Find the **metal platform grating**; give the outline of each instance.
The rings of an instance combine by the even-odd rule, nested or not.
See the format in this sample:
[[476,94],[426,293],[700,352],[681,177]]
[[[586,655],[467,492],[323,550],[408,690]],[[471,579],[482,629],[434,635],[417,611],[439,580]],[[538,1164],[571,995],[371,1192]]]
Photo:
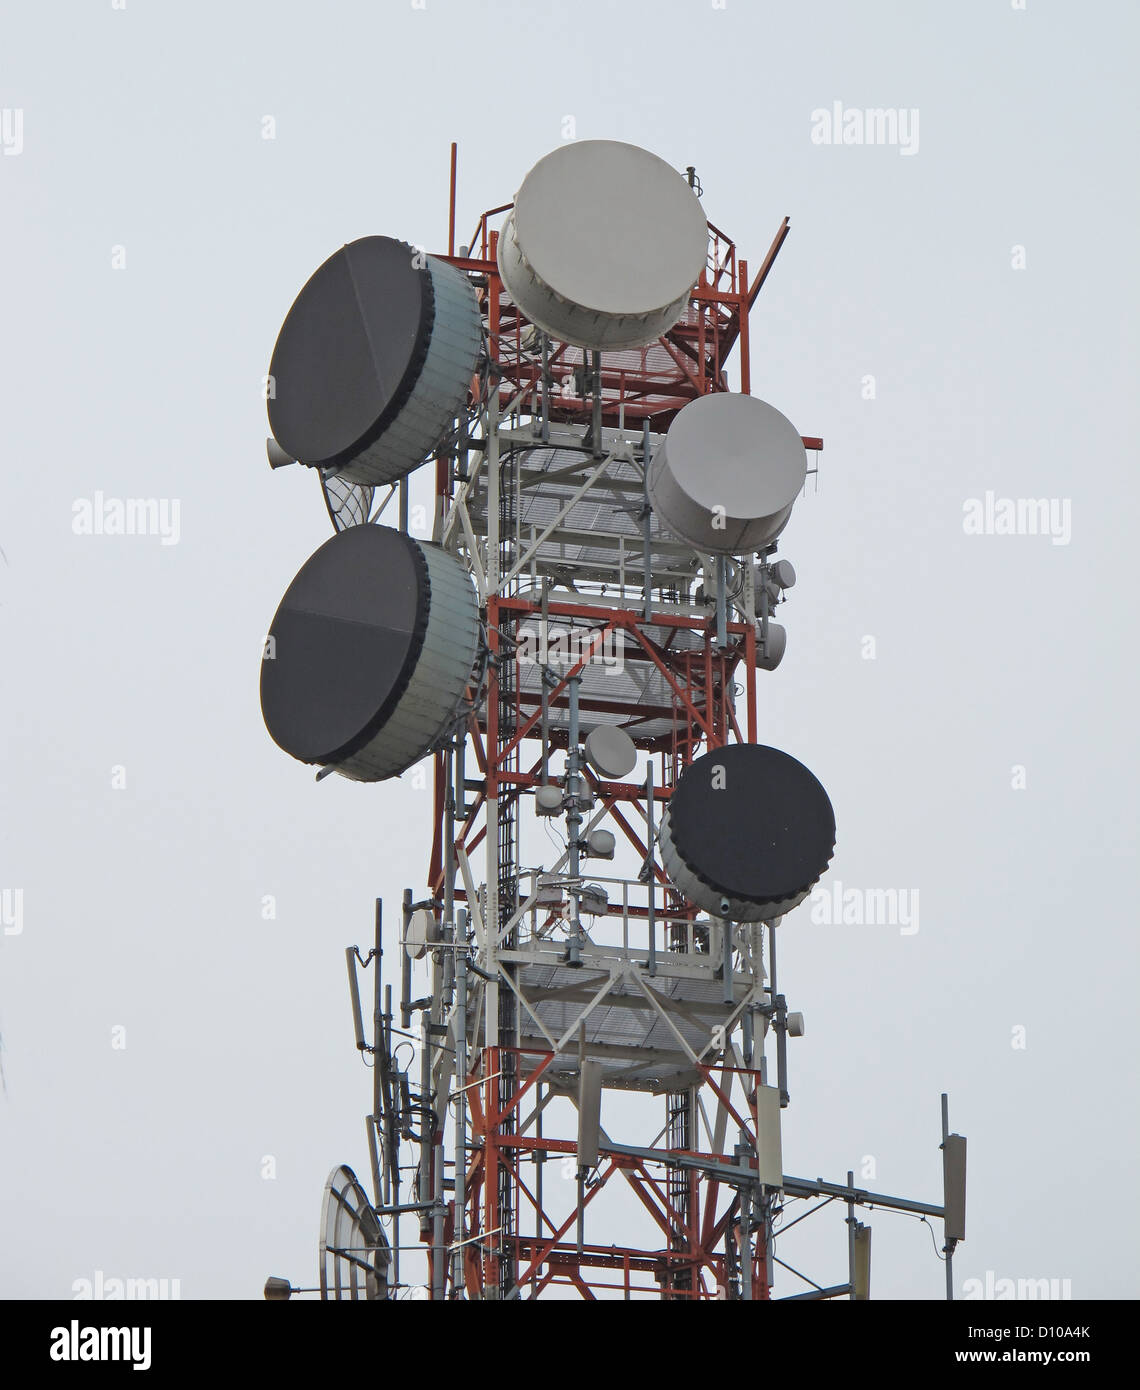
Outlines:
[[[571,506],[554,531],[537,549],[534,560],[537,572],[560,579],[589,580],[641,593],[642,587],[644,544],[641,516],[643,484],[641,465],[626,459],[613,459],[589,491]],[[554,520],[599,461],[581,450],[542,446],[518,448],[504,455],[504,469],[514,468],[518,485],[516,545],[520,557]],[[700,563],[693,551],[666,532],[656,516],[650,516],[650,554],[655,587],[687,588],[696,578]],[[486,530],[486,494],[482,490],[468,505],[476,530]]]
[[[601,1063],[605,1087],[662,1092],[694,1078],[697,1071],[668,1024],[634,985],[622,978],[584,1020],[586,1056]],[[573,1028],[582,1011],[608,978],[607,972],[564,965],[533,964],[522,967],[518,976],[520,987],[549,1034],[557,1039]],[[713,1029],[726,1018],[731,1008],[723,1002],[721,981],[711,976],[706,979],[669,975],[663,970],[644,982],[664,1001],[678,1005],[685,1013],[670,1011],[672,1022],[698,1057],[709,1044]],[[520,1041],[545,1051],[549,1045],[526,1010],[519,1009]],[[551,1076],[577,1077],[577,1045],[552,1063]],[[742,976],[735,984],[739,998],[747,987]]]

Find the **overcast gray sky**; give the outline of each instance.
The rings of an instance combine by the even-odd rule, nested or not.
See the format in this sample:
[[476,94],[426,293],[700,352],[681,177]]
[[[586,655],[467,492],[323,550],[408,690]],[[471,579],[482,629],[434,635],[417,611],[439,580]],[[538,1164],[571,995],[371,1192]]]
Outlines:
[[[353,1052],[342,948],[370,938],[372,899],[422,884],[429,844],[429,792],[314,778],[265,734],[257,701],[261,639],[289,579],[330,530],[312,475],[267,469],[261,382],[280,322],[305,278],[341,243],[375,232],[446,250],[448,142],[458,140],[461,237],[564,137],[625,139],[700,173],[706,211],[757,267],[784,214],[793,229],[753,314],[752,389],[827,446],[781,544],[800,576],[783,611],[789,654],[762,686],[762,738],[803,759],[829,788],[839,847],[825,884],[918,890],[920,927],[813,923],[807,904],[782,929],[781,986],[808,1029],[791,1047],[793,1105],[784,1118],[785,1171],[837,1179],[874,1161],[872,1188],[939,1200],[939,1091],[970,1142],[968,1234],[956,1278],[1068,1278],[1073,1297],[1136,1297],[1137,1199],[1121,1178],[1137,1148],[1135,995],[1136,669],[1132,567],[1136,498],[1136,6],[1000,0],[778,4],[699,0],[254,2],[4,2],[0,78],[4,255],[0,268],[0,607],[4,660],[0,969],[0,1297],[70,1297],[76,1279],[178,1277],[184,1297],[258,1297],[267,1273],[314,1282],[322,1183],[338,1161],[367,1170],[363,1122],[371,1087]],[[906,1217],[875,1215],[874,1292],[940,1298],[943,1278],[928,1232]],[[966,534],[967,508],[987,496],[1052,501],[1068,535]],[[166,535],[77,535],[74,520],[96,496],[166,501]],[[834,105],[905,111],[910,153],[900,145],[818,143]],[[827,1283],[846,1277],[842,1222],[806,1221],[785,1257]]]

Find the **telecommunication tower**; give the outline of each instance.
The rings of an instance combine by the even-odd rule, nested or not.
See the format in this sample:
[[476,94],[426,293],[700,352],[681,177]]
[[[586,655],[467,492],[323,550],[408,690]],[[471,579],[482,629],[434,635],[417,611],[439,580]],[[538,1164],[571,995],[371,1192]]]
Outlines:
[[[380,782],[430,758],[435,783],[423,878],[386,917],[377,900],[373,949],[346,951],[357,1048],[373,1069],[372,1112],[366,1117],[373,1195],[342,1165],[326,1185],[319,1284],[324,1298],[532,1299],[543,1296],[769,1299],[780,1267],[779,1241],[811,1200],[846,1207],[843,1277],[818,1282],[794,1271],[802,1298],[869,1297],[870,1230],[855,1211],[880,1206],[942,1221],[948,1297],[955,1244],[964,1237],[965,1143],[942,1116],[943,1201],[931,1204],[783,1173],[780,1117],[789,1100],[786,1041],[804,1032],[777,980],[781,924],[828,868],[836,823],[825,787],[796,757],[761,742],[756,684],[781,664],[788,635],[776,615],[796,577],[777,545],[822,444],[751,393],[748,315],[790,230],[785,218],[754,278],[729,237],[705,217],[698,180],[635,146],[603,140],[569,143],[538,161],[511,201],[484,212],[467,244],[455,242],[456,149],[452,147],[447,254],[432,254],[385,236],[367,236],[336,251],[303,286],[282,326],[271,361],[269,461],[317,470],[334,532],[293,578],[270,627],[260,686],[265,725],[282,750],[327,774]],[[409,534],[409,474],[422,466],[435,470],[431,542]],[[371,969],[371,1010],[361,1006],[361,969]],[[737,352],[740,391],[729,390],[727,362]],[[266,1297],[289,1297],[289,1281],[271,1278]],[[380,978],[385,943],[397,978]]]

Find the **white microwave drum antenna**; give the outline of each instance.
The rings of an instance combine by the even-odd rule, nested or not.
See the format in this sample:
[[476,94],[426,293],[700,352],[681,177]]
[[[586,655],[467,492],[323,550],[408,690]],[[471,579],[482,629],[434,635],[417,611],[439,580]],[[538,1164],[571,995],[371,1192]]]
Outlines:
[[352,1169],[342,1164],[333,1170],[325,1186],[322,1213],[319,1262],[321,1298],[330,1301],[378,1301],[388,1299],[389,1245],[374,1209]]
[[463,704],[482,645],[476,595],[469,574],[452,554],[393,529],[369,523],[339,532],[318,549],[295,576],[273,618],[261,673],[261,706],[267,730],[279,747],[301,762],[333,768],[350,779],[372,782],[395,776],[422,759],[447,737]]
[[301,290],[281,327],[271,360],[268,409],[271,432],[284,454],[306,465],[334,472],[345,481],[373,486],[393,483],[421,464],[448,432],[464,405],[482,347],[481,318],[474,289],[467,277],[443,262],[393,238],[370,236],[348,244],[326,259]]
[[558,340],[593,350],[639,347],[655,341],[679,320],[708,259],[708,229],[702,206],[682,176],[661,158],[639,147],[614,141],[599,140],[568,143],[542,158],[525,177],[498,241],[498,266],[507,291],[527,318]]
[[810,771],[790,755],[765,745],[734,744],[707,752],[688,766],[672,791],[658,831],[662,862],[671,881],[688,900],[711,915],[738,922],[768,921],[790,911],[806,897],[831,861],[835,843],[835,817],[826,791]]
[[735,555],[762,549],[782,532],[806,479],[807,461],[802,438],[791,422],[774,407],[751,396],[726,392],[703,395],[685,405],[675,416],[650,465],[649,498],[655,512],[670,532],[695,548],[716,554]]

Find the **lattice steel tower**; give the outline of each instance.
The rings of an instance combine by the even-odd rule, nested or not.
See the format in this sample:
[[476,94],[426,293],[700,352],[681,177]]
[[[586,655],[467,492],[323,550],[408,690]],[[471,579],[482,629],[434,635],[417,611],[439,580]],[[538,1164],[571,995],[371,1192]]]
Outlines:
[[[434,255],[379,235],[342,247],[307,282],[282,325],[270,369],[270,462],[317,469],[336,534],[299,571],[271,624],[262,674],[262,711],[273,739],[300,761],[365,782],[387,779],[430,757],[434,778],[431,847],[422,888],[406,891],[399,918],[397,977],[381,987],[381,904],[373,952],[347,951],[359,1050],[373,1062],[373,1109],[367,1120],[374,1198],[346,1168],[329,1178],[321,1290],[332,1297],[530,1298],[560,1285],[583,1296],[767,1299],[779,1261],[773,1246],[791,1203],[817,1195],[847,1204],[847,1278],[808,1286],[806,1297],[867,1296],[870,1235],[854,1208],[878,1204],[945,1220],[946,1267],[964,1230],[964,1142],[943,1123],[946,1187],[939,1206],[783,1174],[779,1123],[788,1100],[786,1041],[803,1030],[777,987],[779,925],[824,874],[836,840],[831,801],[812,772],[759,738],[756,682],[781,663],[787,634],[773,615],[796,576],[776,547],[822,444],[751,394],[748,315],[789,231],[785,218],[754,279],[732,240],[706,219],[697,183],[646,151],[608,140],[563,145],[529,171],[513,201],[483,214],[468,245],[456,247],[454,146],[447,255]],[[431,542],[408,534],[409,474],[435,467]],[[371,1020],[360,1005],[360,965],[373,968]],[[401,1233],[416,1225],[427,1268],[408,1254]],[[399,1038],[416,1040],[417,1062],[397,1066]],[[399,494],[397,526],[382,524],[386,501]],[[737,352],[740,391],[728,387],[727,360]],[[630,1092],[661,1098],[658,1104],[613,1101]],[[606,1194],[624,1183],[627,1202],[606,1207]]]

